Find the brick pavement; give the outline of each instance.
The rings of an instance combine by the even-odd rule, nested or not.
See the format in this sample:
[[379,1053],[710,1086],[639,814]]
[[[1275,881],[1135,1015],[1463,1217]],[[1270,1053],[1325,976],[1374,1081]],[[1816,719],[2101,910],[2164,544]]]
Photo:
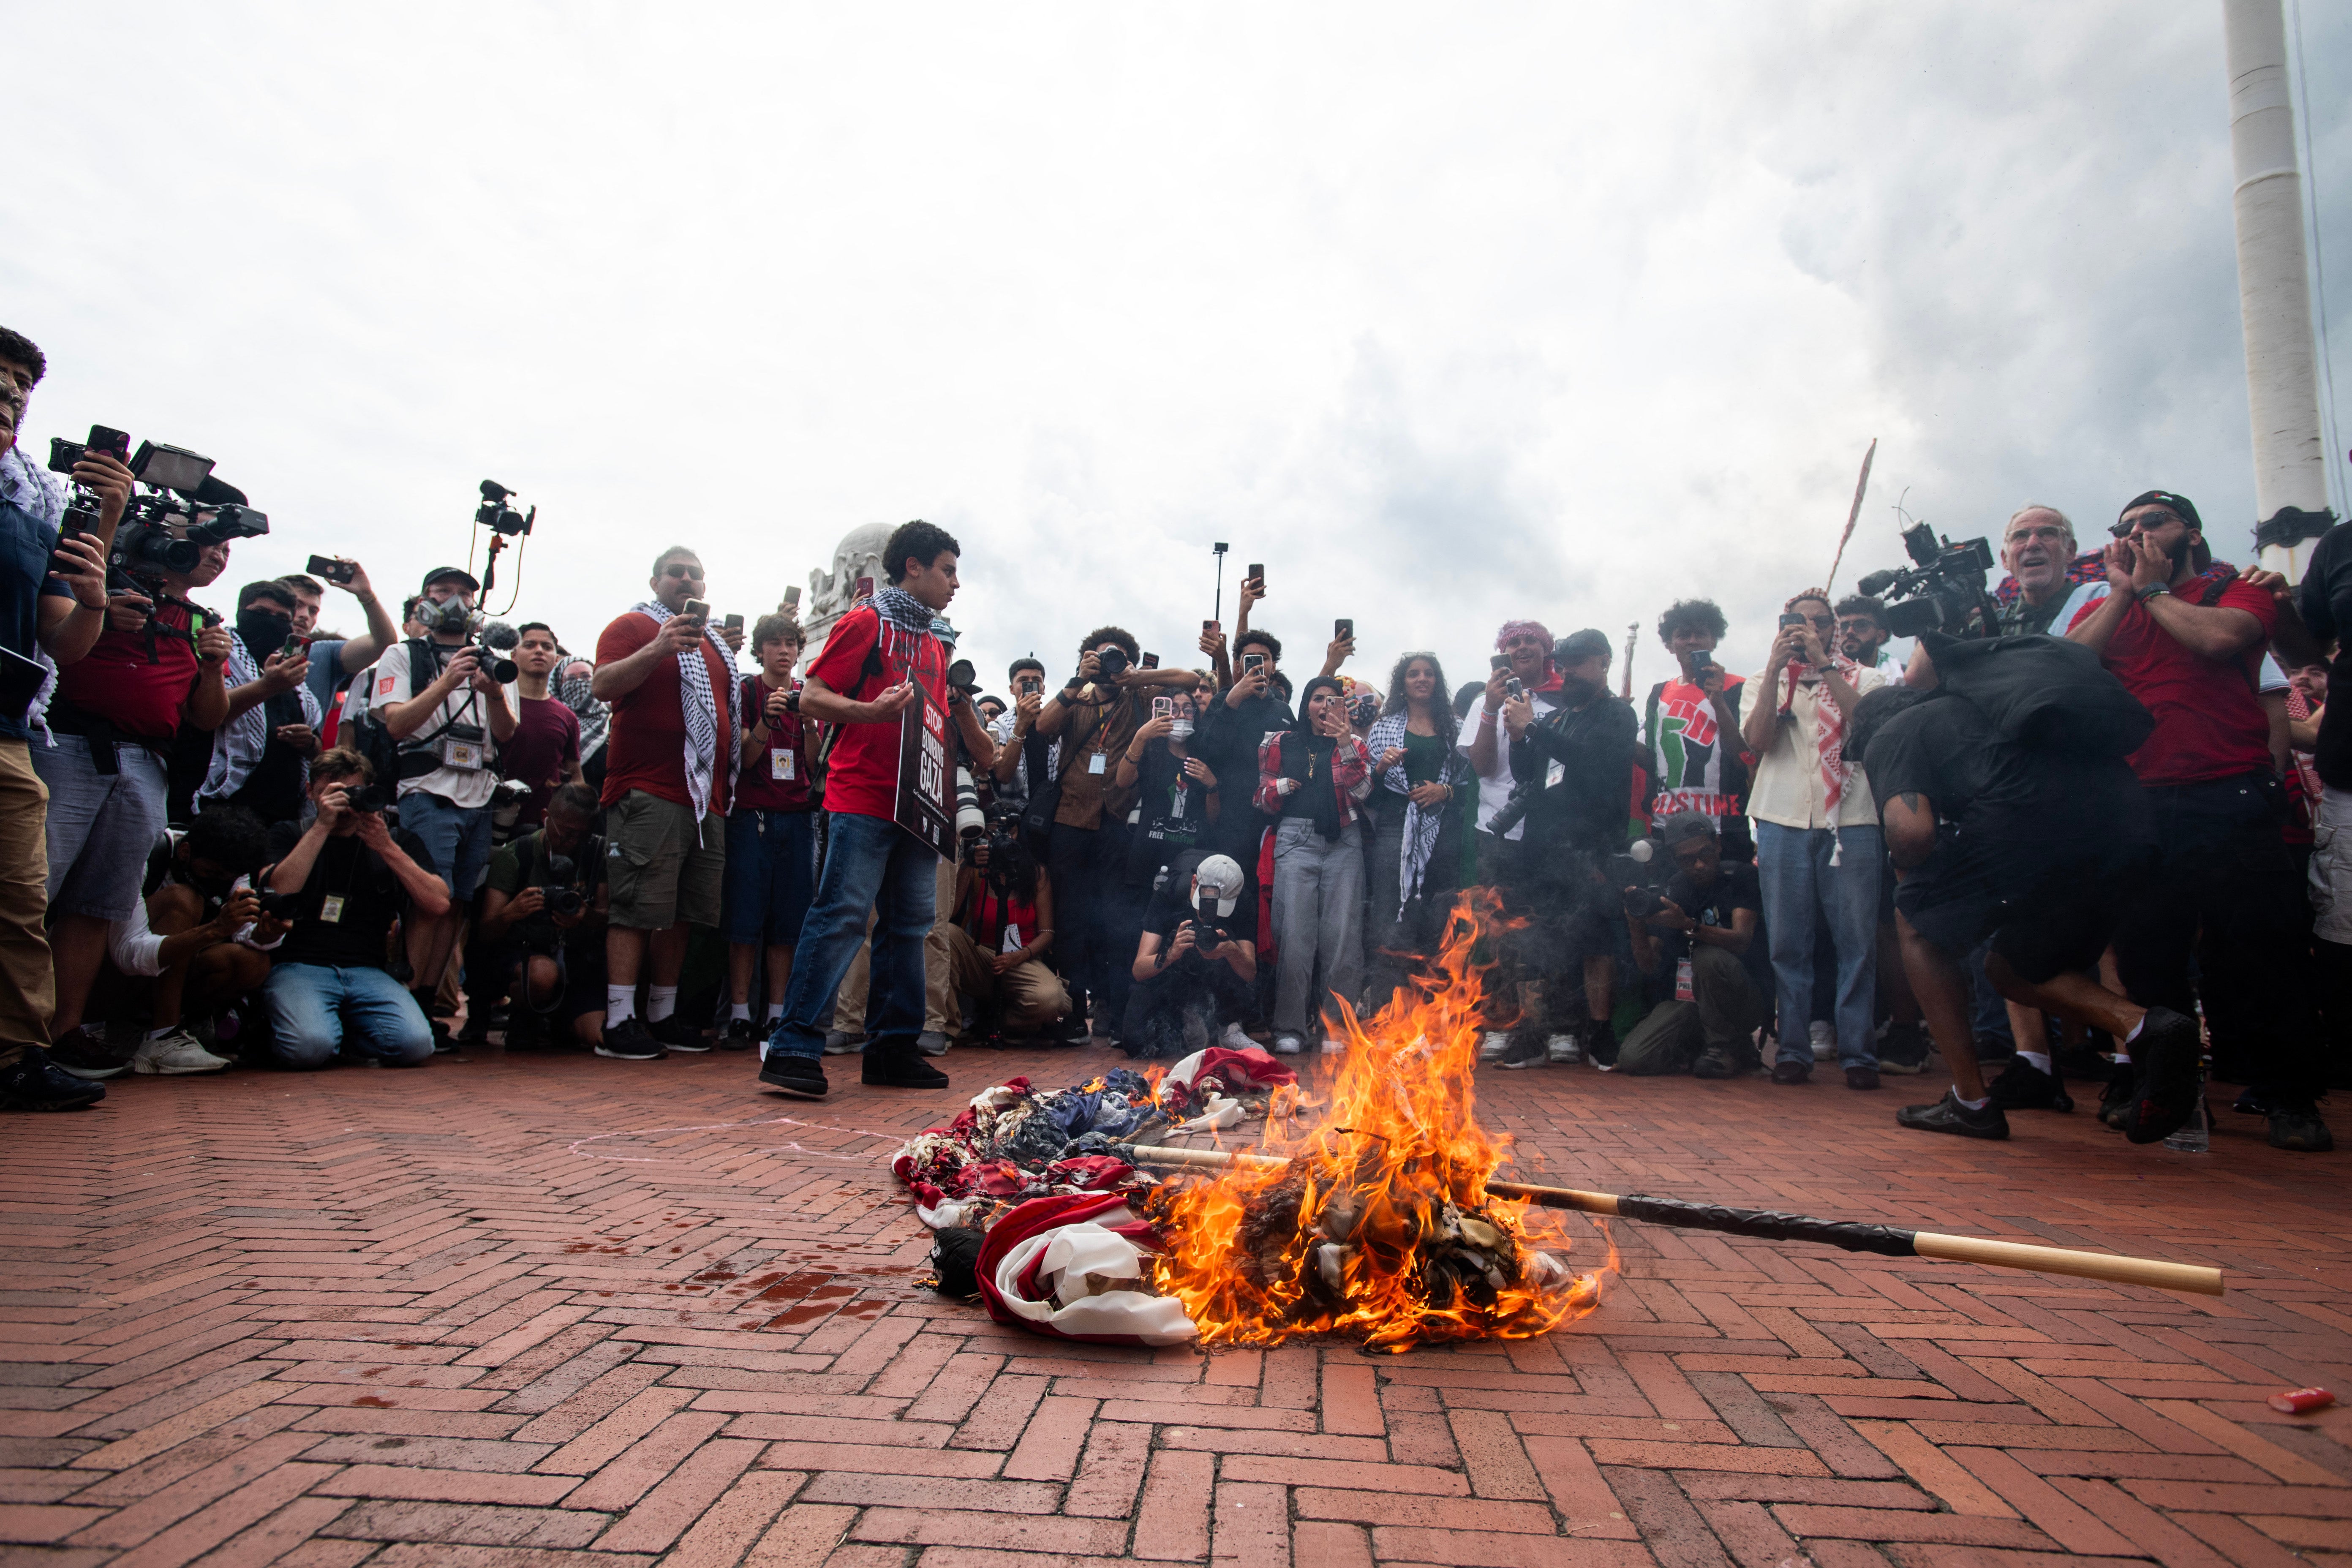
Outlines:
[[[121,1081],[100,1112],[8,1121],[0,1291],[0,1541],[4,1564],[720,1564],[1037,1568],[1108,1561],[1234,1564],[1986,1564],[2077,1556],[2193,1564],[2352,1563],[2352,1412],[2283,1418],[2263,1395],[2352,1374],[2352,1197],[2342,1160],[2280,1155],[2227,1111],[2211,1157],[2129,1150],[2089,1116],[2021,1116],[2009,1144],[1927,1140],[1891,1127],[1895,1094],[1538,1071],[1486,1084],[1490,1120],[1520,1135],[1523,1170],[1584,1185],[1685,1195],[2219,1263],[2234,1289],[2221,1301],[1622,1225],[1622,1274],[1596,1314],[1544,1340],[1368,1358],[1346,1345],[1206,1354],[1059,1344],[1004,1331],[912,1285],[926,1246],[878,1157],[985,1083],[1024,1070],[1058,1084],[1097,1066],[1091,1056],[955,1053],[955,1095],[881,1097],[850,1087],[817,1109],[753,1094],[745,1059],[445,1058],[425,1071]],[[1582,1263],[1602,1251],[1587,1221],[1572,1217]]]

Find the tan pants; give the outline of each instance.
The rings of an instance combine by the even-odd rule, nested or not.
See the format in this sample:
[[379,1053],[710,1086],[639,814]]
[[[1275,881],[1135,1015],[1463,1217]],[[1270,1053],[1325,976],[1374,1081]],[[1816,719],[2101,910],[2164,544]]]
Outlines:
[[[951,1037],[961,1031],[961,1016],[956,999],[947,934],[951,929],[957,864],[953,857],[941,857],[937,870],[934,926],[925,941],[926,1001],[924,1030]],[[870,935],[875,917],[869,910],[866,923],[868,941],[862,944],[836,995],[833,1028],[853,1036],[863,1034],[869,985]]]
[[1038,960],[1028,960],[1000,974],[975,942],[961,926],[950,926],[948,935],[956,988],[983,1005],[992,999],[1002,1005],[998,1027],[1006,1035],[1033,1035],[1070,1011],[1070,997],[1061,979]]
[[27,1045],[47,1046],[56,997],[53,959],[44,931],[47,871],[45,823],[48,792],[31,764],[28,743],[22,740],[0,737],[0,1066],[13,1065]]

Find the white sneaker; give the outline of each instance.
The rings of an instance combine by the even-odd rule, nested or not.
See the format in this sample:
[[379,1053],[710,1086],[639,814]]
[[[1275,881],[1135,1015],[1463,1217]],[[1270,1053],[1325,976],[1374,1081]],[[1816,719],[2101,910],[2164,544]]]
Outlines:
[[1826,1021],[1815,1020],[1809,1025],[1810,1042],[1815,1062],[1823,1062],[1837,1059],[1839,1053],[1833,1025]]
[[944,1033],[926,1030],[919,1034],[917,1043],[918,1049],[923,1056],[937,1057],[945,1055],[950,1048],[950,1042]]
[[1302,1049],[1302,1041],[1299,1036],[1284,1034],[1276,1037],[1273,1046],[1274,1052],[1280,1055],[1294,1055],[1300,1054]]
[[1482,1062],[1492,1062],[1499,1060],[1509,1046],[1509,1035],[1507,1031],[1491,1030],[1484,1033],[1478,1051],[1478,1059]]
[[1223,1047],[1238,1051],[1258,1050],[1258,1044],[1247,1035],[1237,1022],[1227,1024],[1219,1042]]
[[196,1038],[184,1029],[175,1029],[168,1034],[142,1040],[131,1062],[133,1072],[143,1075],[186,1075],[222,1071],[232,1065],[231,1060],[209,1054]]
[[1548,1037],[1546,1047],[1548,1059],[1554,1063],[1571,1064],[1582,1059],[1580,1043],[1574,1034],[1556,1033]]

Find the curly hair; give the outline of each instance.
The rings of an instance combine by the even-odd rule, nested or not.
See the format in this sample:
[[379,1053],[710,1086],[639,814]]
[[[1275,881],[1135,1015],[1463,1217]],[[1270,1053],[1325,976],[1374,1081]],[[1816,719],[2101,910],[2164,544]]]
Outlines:
[[1699,598],[1675,601],[1661,616],[1657,624],[1657,633],[1661,642],[1671,649],[1674,636],[1679,631],[1688,629],[1710,635],[1719,640],[1727,634],[1727,623],[1718,605],[1712,600]]
[[1409,700],[1405,691],[1405,683],[1410,667],[1417,662],[1427,662],[1434,675],[1434,687],[1431,700],[1433,719],[1438,726],[1438,734],[1450,747],[1454,738],[1454,710],[1447,699],[1447,686],[1441,663],[1433,653],[1423,651],[1408,651],[1401,656],[1392,668],[1389,685],[1389,695],[1381,710],[1382,716],[1409,712]]
[[1136,638],[1124,628],[1114,626],[1104,626],[1087,634],[1080,643],[1080,656],[1096,651],[1106,642],[1113,643],[1124,650],[1131,665],[1139,659],[1141,650]]
[[770,613],[760,617],[754,625],[749,645],[755,658],[765,645],[773,640],[784,639],[803,649],[806,646],[806,637],[796,617],[785,613]]

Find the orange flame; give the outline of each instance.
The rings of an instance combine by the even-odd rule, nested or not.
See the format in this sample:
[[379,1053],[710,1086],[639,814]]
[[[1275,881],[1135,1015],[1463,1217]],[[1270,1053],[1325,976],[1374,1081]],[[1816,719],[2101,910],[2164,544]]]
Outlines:
[[1530,1338],[1598,1306],[1601,1270],[1571,1278],[1556,1256],[1538,1261],[1538,1240],[1554,1256],[1570,1247],[1557,1213],[1488,1195],[1486,1185],[1512,1141],[1481,1127],[1475,1117],[1475,1079],[1485,966],[1474,955],[1481,933],[1500,924],[1492,891],[1466,892],[1452,913],[1433,975],[1414,978],[1367,1024],[1344,1013],[1345,1049],[1319,1125],[1297,1128],[1276,1103],[1258,1152],[1288,1158],[1287,1168],[1225,1169],[1214,1179],[1157,1188],[1150,1207],[1169,1247],[1152,1264],[1157,1289],[1181,1301],[1205,1342],[1269,1345],[1309,1334],[1339,1334],[1394,1351],[1420,1342],[1475,1337]]

